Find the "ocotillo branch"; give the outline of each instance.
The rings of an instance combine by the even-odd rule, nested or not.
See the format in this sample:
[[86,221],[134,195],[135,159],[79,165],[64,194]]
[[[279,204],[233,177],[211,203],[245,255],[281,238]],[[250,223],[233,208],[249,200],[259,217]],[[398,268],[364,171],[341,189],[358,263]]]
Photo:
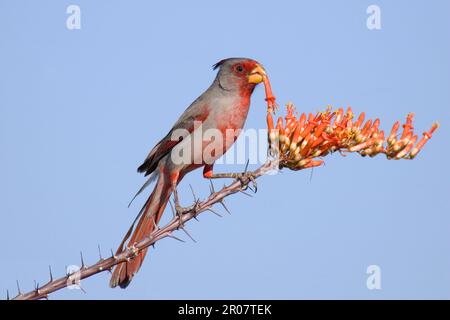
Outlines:
[[[105,271],[110,271],[113,266],[131,259],[140,251],[154,244],[161,239],[169,237],[183,241],[172,234],[176,231],[181,230],[191,237],[185,228],[185,223],[195,218],[203,212],[208,211],[218,215],[212,208],[215,204],[222,204],[228,212],[228,208],[224,205],[224,199],[228,196],[240,192],[244,192],[242,183],[239,180],[234,182],[218,191],[214,190],[213,184],[211,184],[211,194],[204,200],[194,199],[194,205],[181,216],[175,215],[164,227],[155,229],[148,237],[137,243],[133,247],[125,248],[124,251],[118,254],[112,254],[109,258],[101,259],[94,264],[86,266],[81,255],[81,266],[80,270],[76,272],[54,280],[50,270],[50,280],[44,285],[40,286],[36,284],[35,289],[26,293],[22,293],[18,287],[18,295],[12,300],[34,300],[47,298],[49,294],[72,285],[79,285],[79,281]],[[266,163],[253,172],[255,178],[259,177],[271,170],[277,168],[278,161],[274,160]]]

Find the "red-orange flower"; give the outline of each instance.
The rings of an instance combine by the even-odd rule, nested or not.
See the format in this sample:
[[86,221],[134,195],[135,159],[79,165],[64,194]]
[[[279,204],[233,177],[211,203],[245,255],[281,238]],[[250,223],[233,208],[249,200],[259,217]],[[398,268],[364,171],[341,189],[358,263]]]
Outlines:
[[397,133],[400,126],[400,121],[395,122],[386,140],[384,131],[379,129],[380,122],[378,118],[374,120],[369,119],[364,123],[366,113],[362,112],[356,119],[350,106],[345,113],[343,108],[333,111],[330,106],[323,112],[319,112],[315,115],[302,113],[298,118],[293,103],[286,104],[287,112],[285,119],[279,116],[275,126],[272,114],[276,112],[277,108],[268,77],[264,75],[264,82],[267,105],[267,120],[269,147],[270,154],[279,158],[281,167],[285,167],[296,170],[323,165],[323,160],[316,159],[336,151],[345,152],[356,152],[364,156],[374,157],[379,154],[385,154],[388,159],[413,159],[421,150],[439,126],[437,122],[433,124],[429,131],[424,132],[420,141],[416,144],[418,137],[413,130],[413,113],[408,114],[401,135]]

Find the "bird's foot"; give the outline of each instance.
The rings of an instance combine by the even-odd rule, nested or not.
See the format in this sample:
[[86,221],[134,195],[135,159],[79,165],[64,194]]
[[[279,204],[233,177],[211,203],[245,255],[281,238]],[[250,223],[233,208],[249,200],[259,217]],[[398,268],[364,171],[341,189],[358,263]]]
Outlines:
[[181,207],[181,206],[176,204],[175,206],[175,210],[177,214],[177,215],[181,216],[191,212],[195,211],[196,207],[197,207],[197,203],[194,203],[196,204],[186,207]]
[[199,204],[199,200],[195,200],[197,201],[192,205],[187,207],[183,207],[180,205],[177,190],[175,187],[173,194],[174,193],[175,213],[177,216],[180,222],[180,227],[184,227],[183,217],[185,214],[192,213],[195,215]]
[[256,175],[254,172],[245,171],[241,173],[231,173],[229,177],[234,179],[240,182],[241,184],[241,189],[246,191],[249,187],[255,194],[257,192],[257,188]]
[[[247,188],[250,188],[255,194],[257,191],[256,175],[255,172],[249,171],[248,170],[249,161],[247,161],[244,171],[244,172],[236,174],[236,178],[239,182],[240,180],[242,190],[247,190]],[[249,186],[250,182],[252,185],[252,187]]]

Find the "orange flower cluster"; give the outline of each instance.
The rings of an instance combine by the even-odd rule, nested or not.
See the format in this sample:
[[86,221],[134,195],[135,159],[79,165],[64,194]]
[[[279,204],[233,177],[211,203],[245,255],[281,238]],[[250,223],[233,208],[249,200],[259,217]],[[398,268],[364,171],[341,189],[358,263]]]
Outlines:
[[438,127],[438,123],[433,124],[430,130],[425,132],[417,144],[418,136],[414,133],[412,124],[413,112],[408,115],[401,134],[397,134],[400,124],[397,120],[386,140],[384,130],[379,130],[380,120],[378,119],[365,121],[364,111],[356,119],[350,106],[345,113],[343,107],[333,112],[329,106],[325,112],[319,112],[315,115],[302,113],[298,118],[295,114],[295,107],[291,104],[287,104],[287,114],[285,118],[279,117],[275,126],[272,114],[273,108],[269,107],[267,115],[268,135],[271,153],[279,155],[280,167],[286,167],[293,170],[298,170],[322,165],[324,161],[316,159],[336,151],[347,152],[356,152],[364,156],[374,157],[379,154],[385,154],[388,159],[412,159],[416,156]]

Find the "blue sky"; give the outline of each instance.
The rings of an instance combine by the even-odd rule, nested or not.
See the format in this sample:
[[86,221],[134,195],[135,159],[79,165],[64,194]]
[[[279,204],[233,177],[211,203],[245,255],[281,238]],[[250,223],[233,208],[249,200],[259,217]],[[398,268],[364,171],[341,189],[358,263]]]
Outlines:
[[[367,159],[352,155],[327,157],[325,167],[261,178],[256,196],[235,195],[227,201],[232,214],[219,218],[207,212],[187,227],[198,243],[162,240],[151,253],[127,290],[109,289],[107,273],[81,282],[87,294],[77,290],[62,290],[52,296],[59,299],[274,298],[278,299],[329,298],[389,299],[394,298],[450,298],[449,132],[450,98],[450,5],[448,1],[263,1],[253,2],[171,1],[0,1],[0,242],[2,246],[0,289],[14,291],[16,278],[24,291],[31,289],[34,281],[45,282],[50,264],[56,276],[62,276],[66,265],[78,264],[81,249],[88,264],[95,261],[99,244],[104,255],[117,246],[146,196],[142,196],[129,210],[126,204],[145,179],[135,171],[151,147],[164,135],[181,113],[210,83],[215,75],[210,66],[224,57],[245,56],[257,59],[266,67],[279,103],[294,102],[299,110],[313,113],[331,103],[335,107],[351,105],[355,113],[365,111],[368,117],[379,117],[384,130],[413,110],[416,114],[415,129],[420,133],[438,119],[442,127],[415,161],[388,161],[382,157]],[[256,89],[246,128],[263,128],[265,124],[263,87]],[[198,171],[187,177],[179,187],[183,203],[190,204],[189,182],[204,197],[209,187]],[[71,3],[81,6],[81,30],[66,29],[66,9]],[[366,8],[373,3],[381,8],[381,30],[366,29]],[[378,265],[381,269],[381,290],[367,290],[367,266]],[[241,166],[219,165],[217,171],[236,171]]]

